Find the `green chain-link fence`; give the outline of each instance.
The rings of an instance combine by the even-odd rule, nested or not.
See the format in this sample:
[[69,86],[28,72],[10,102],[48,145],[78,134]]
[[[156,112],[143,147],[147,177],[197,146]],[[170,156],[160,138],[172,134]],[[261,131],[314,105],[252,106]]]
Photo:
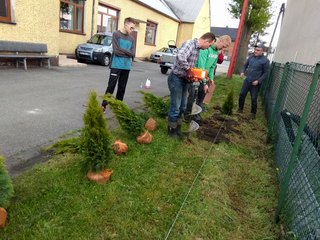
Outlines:
[[269,76],[262,87],[262,92],[268,123],[268,133],[269,139],[274,143],[275,149],[275,159],[279,171],[280,193],[276,216],[277,222],[279,219],[283,222],[287,232],[291,232],[295,239],[320,240],[320,82],[319,78],[320,72],[320,63],[314,66],[291,63],[282,64],[278,63],[272,63]]

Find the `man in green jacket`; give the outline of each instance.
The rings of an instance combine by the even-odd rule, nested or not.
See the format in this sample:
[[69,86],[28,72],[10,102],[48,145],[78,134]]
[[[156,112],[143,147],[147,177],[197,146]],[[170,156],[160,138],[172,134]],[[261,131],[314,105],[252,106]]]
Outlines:
[[203,106],[203,101],[210,85],[213,85],[213,91],[215,86],[214,81],[214,71],[216,67],[218,58],[219,52],[225,48],[229,47],[231,43],[231,39],[229,35],[223,35],[212,44],[210,48],[204,50],[200,50],[198,59],[196,65],[199,68],[201,68],[208,71],[208,80],[203,82],[203,84],[199,87],[197,100],[196,102],[199,106]]
[[[201,68],[208,71],[208,79],[201,82],[198,88],[198,94],[194,97],[194,87],[191,88],[189,92],[188,105],[187,109],[191,112],[193,102],[196,97],[196,104],[204,108],[203,101],[208,91],[209,85],[212,92],[213,92],[215,87],[214,80],[214,75],[219,53],[223,49],[228,47],[231,43],[231,39],[229,35],[224,35],[219,38],[217,38],[215,42],[207,49],[201,50],[199,51],[199,55],[195,66],[198,68]],[[199,122],[201,116],[197,115],[192,119]]]

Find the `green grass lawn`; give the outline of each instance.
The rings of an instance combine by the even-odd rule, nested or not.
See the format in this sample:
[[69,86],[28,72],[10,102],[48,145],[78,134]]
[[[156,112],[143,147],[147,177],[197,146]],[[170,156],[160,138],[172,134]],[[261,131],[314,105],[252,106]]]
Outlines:
[[[79,155],[72,153],[59,154],[46,163],[37,165],[31,170],[14,179],[15,196],[8,210],[9,218],[6,228],[0,231],[0,239],[120,239],[164,239],[171,228],[169,239],[260,239],[278,239],[278,227],[273,223],[277,192],[276,172],[272,163],[271,145],[265,145],[266,135],[266,123],[260,106],[257,119],[252,121],[237,115],[231,116],[241,124],[237,127],[243,134],[230,136],[231,143],[214,144],[199,140],[194,136],[191,143],[168,138],[166,134],[166,120],[159,120],[159,127],[153,134],[154,139],[151,145],[139,145],[119,130],[113,132],[114,139],[120,139],[128,144],[129,150],[125,156],[115,156],[109,166],[114,171],[111,181],[104,185],[99,185],[88,181],[80,172]],[[242,81],[237,75],[231,80],[226,80],[223,76],[216,79],[217,88],[210,107],[217,105],[221,106],[232,86],[237,97]],[[178,217],[176,215],[203,163],[203,167]],[[248,105],[243,116],[249,115]],[[210,109],[205,116],[212,114]],[[246,102],[250,103],[250,96]]]

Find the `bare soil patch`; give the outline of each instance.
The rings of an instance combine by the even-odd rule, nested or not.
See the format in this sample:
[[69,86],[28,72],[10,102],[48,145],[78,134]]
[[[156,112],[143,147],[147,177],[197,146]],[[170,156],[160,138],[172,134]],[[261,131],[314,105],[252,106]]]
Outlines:
[[239,121],[232,119],[228,116],[223,115],[221,112],[221,108],[217,106],[213,108],[215,110],[212,116],[206,119],[200,121],[200,127],[197,133],[198,138],[204,140],[211,142],[213,142],[216,144],[223,142],[229,143],[230,141],[229,135],[232,134],[242,135],[242,132],[235,127],[240,125]]

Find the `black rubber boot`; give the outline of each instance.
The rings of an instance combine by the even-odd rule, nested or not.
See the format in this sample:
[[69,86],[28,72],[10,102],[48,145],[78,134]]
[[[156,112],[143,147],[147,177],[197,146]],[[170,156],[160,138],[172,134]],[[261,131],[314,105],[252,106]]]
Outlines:
[[180,117],[177,122],[177,127],[176,132],[179,138],[183,140],[184,139],[187,137],[186,134],[181,131],[182,125],[182,120]]
[[168,126],[168,135],[171,137],[177,138],[178,136],[177,132],[177,128],[175,128]]

